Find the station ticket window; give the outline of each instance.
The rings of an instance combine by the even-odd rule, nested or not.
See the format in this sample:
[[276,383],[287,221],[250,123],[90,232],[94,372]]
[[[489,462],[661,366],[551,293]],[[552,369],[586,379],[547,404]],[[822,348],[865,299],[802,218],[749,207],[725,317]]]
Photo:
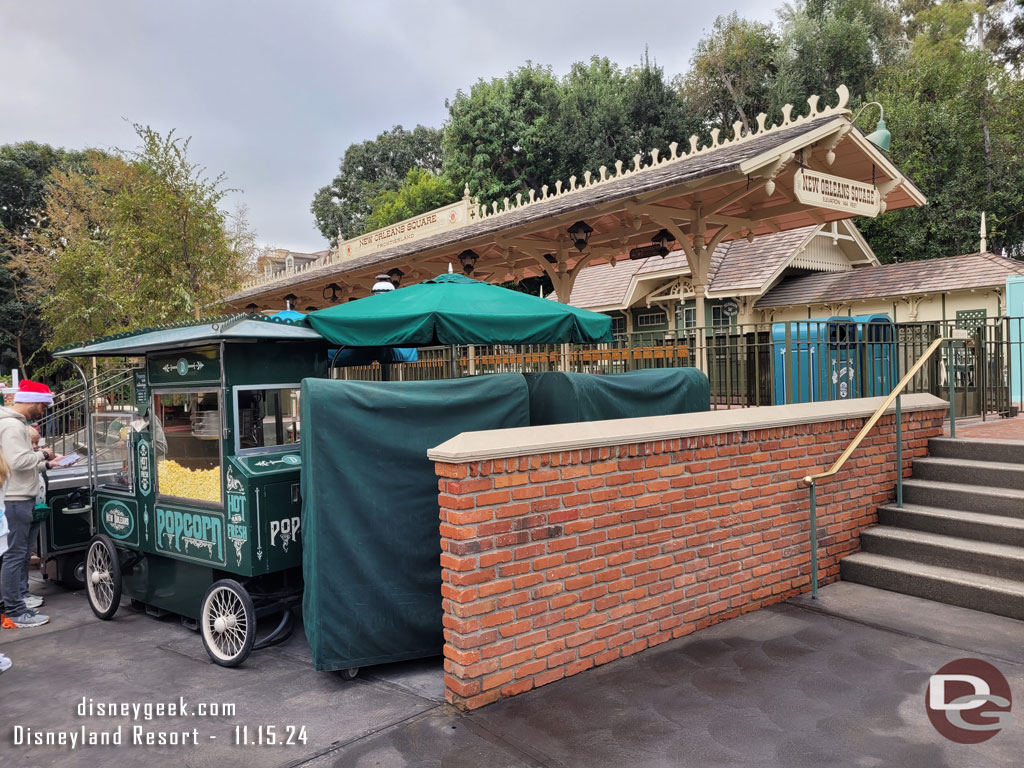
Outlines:
[[283,387],[240,387],[236,389],[237,451],[292,447],[296,446],[300,438],[299,405],[299,388],[295,386]]
[[162,432],[166,445],[166,452],[157,457],[157,491],[159,495],[208,504],[222,505],[221,488],[221,394],[215,390],[170,391],[154,392],[154,431]]

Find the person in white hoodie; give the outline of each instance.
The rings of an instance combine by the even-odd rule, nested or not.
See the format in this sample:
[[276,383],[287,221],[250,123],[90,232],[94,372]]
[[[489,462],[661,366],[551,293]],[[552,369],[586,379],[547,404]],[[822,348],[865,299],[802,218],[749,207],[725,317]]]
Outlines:
[[[5,515],[4,496],[8,479],[10,474],[10,470],[3,456],[2,452],[0,452],[0,557],[4,554],[7,548],[7,539],[8,529]],[[9,657],[0,652],[0,673],[4,672],[12,667],[12,663]]]
[[46,385],[25,379],[21,381],[12,406],[0,408],[0,450],[11,470],[5,495],[5,515],[9,531],[7,539],[8,549],[0,569],[0,595],[4,603],[5,616],[2,621],[3,627],[26,628],[48,624],[49,617],[38,613],[26,605],[23,598],[23,585],[27,583],[27,561],[33,517],[41,471],[50,468],[50,462],[57,459],[49,450],[33,451],[28,423],[40,419],[54,399]]

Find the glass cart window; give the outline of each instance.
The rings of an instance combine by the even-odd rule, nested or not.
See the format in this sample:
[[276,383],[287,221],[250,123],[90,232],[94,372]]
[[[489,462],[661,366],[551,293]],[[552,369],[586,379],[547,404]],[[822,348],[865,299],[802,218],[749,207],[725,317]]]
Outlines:
[[137,418],[137,413],[125,411],[110,411],[92,414],[93,441],[100,483],[131,493],[133,489],[130,436],[133,420]]
[[220,435],[221,426],[220,395],[216,392],[185,391],[181,392],[154,394],[154,429],[162,431],[166,446],[166,453],[157,452],[157,491],[161,495],[221,505],[221,454]]
[[299,390],[295,388],[269,388],[265,389],[237,389],[238,407],[238,417],[237,431],[240,450],[285,446],[297,444],[300,436],[299,421]]

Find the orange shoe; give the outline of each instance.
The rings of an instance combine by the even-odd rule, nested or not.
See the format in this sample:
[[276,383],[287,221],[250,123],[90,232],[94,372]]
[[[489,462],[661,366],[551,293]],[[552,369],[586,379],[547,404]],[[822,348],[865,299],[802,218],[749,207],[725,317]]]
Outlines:
[[17,628],[13,621],[9,619],[6,615],[0,613],[0,629],[13,629]]

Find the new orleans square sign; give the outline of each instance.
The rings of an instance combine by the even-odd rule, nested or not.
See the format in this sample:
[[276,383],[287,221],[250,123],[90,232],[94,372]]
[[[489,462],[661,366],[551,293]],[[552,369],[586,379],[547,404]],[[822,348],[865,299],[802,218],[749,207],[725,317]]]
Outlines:
[[799,168],[794,175],[793,184],[796,197],[800,203],[844,212],[852,216],[856,215],[874,217],[880,212],[880,198],[879,191],[874,185],[810,170],[805,168]]

